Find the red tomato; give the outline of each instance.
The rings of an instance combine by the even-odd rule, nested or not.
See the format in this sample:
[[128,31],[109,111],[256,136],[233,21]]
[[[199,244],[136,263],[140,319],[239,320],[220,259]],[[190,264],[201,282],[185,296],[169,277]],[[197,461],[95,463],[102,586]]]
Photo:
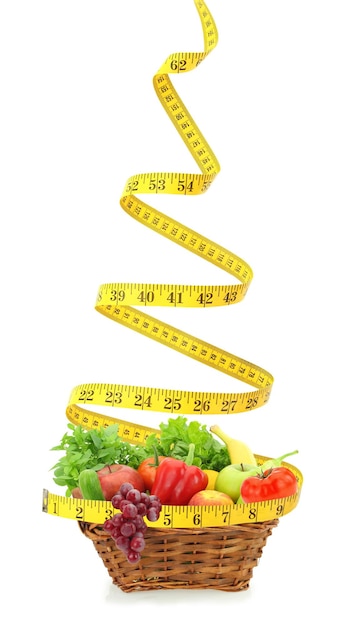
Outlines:
[[261,474],[249,477],[244,480],[241,486],[241,497],[245,503],[258,502],[287,497],[295,494],[298,490],[298,485],[296,477],[292,471],[283,466],[270,469]]
[[138,468],[138,472],[142,478],[145,484],[146,489],[150,491],[154,482],[156,473],[158,466],[166,457],[162,456],[158,456],[158,465],[156,465],[155,457],[153,456],[147,458],[140,464]]

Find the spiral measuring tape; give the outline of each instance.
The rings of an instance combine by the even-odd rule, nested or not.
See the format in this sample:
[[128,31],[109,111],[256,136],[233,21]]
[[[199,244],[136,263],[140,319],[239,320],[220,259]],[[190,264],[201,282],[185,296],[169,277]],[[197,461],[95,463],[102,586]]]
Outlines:
[[[253,387],[251,391],[233,393],[163,389],[118,384],[86,383],[77,386],[72,390],[66,411],[67,418],[74,424],[90,428],[103,427],[119,422],[118,434],[125,441],[142,444],[151,433],[159,433],[157,429],[123,420],[85,408],[99,405],[107,409],[131,409],[164,413],[200,416],[206,414],[230,415],[259,408],[268,402],[274,379],[265,369],[167,324],[147,314],[146,309],[153,306],[206,308],[236,304],[244,298],[253,277],[252,269],[245,261],[227,249],[162,213],[139,199],[135,194],[173,194],[187,196],[201,194],[208,190],[220,170],[218,161],[172,84],[169,74],[181,74],[195,69],[217,45],[218,39],[217,27],[205,3],[201,0],[193,0],[203,26],[204,52],[174,53],[167,58],[153,78],[154,88],[161,104],[198,165],[201,173],[180,173],[158,172],[132,175],[126,182],[120,202],[121,207],[132,217],[142,224],[230,274],[238,282],[228,285],[209,286],[199,285],[175,285],[116,283],[103,284],[99,288],[95,306],[97,311],[118,323]],[[297,494],[289,498],[250,505],[195,507],[163,507],[161,518],[150,526],[193,527],[204,525],[212,526],[268,520],[287,513],[297,505],[300,489]],[[110,503],[78,500],[55,495],[43,490],[43,510],[54,515],[98,523],[110,516],[112,512]],[[302,482],[302,475],[294,466],[286,464],[295,472],[299,486]]]

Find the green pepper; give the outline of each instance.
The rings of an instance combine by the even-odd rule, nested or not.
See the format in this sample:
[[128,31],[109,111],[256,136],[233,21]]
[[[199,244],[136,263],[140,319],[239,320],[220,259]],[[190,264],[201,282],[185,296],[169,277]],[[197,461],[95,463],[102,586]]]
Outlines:
[[187,505],[192,496],[196,493],[206,488],[208,482],[208,478],[204,471],[200,468],[192,465],[192,461],[194,453],[195,444],[190,444],[189,449],[189,453],[186,462],[170,457],[165,458],[160,464],[157,469],[155,479],[152,487],[151,494],[158,496],[162,504],[179,505]]
[[286,454],[279,457],[275,459],[270,459],[264,462],[260,467],[261,471],[263,472],[272,468],[279,467],[282,465],[282,461],[289,456],[293,455],[298,453],[298,449],[294,451]]

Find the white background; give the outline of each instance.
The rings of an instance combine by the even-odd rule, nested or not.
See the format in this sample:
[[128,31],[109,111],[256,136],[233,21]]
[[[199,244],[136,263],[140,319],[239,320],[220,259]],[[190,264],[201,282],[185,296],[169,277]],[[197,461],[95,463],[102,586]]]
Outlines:
[[[274,456],[299,448],[295,462],[306,478],[300,502],[294,512],[282,519],[266,547],[248,592],[166,591],[126,594],[113,586],[92,545],[80,533],[73,522],[41,513],[42,488],[57,489],[48,470],[57,458],[49,451],[66,431],[65,409],[71,389],[81,382],[109,382],[186,389],[234,391],[234,381],[110,321],[93,310],[98,286],[105,282],[170,282],[198,284],[228,284],[228,276],[139,225],[121,210],[118,199],[130,174],[153,171],[198,172],[194,161],[162,109],[153,90],[152,76],[171,52],[203,50],[202,30],[192,0],[70,1],[9,0],[0,2],[1,94],[1,228],[2,492],[1,503],[3,594],[11,624],[29,618],[41,624],[115,623],[132,618],[142,623],[191,622],[190,611],[204,624],[229,618],[238,623],[320,623],[324,618],[341,624],[350,604],[348,595],[351,559],[350,438],[352,373],[351,298],[352,264],[351,243],[353,112],[352,71],[352,3],[348,1],[209,1],[219,32],[219,45],[198,69],[172,81],[221,162],[221,172],[207,194],[194,198],[150,197],[146,201],[245,258],[254,270],[254,280],[244,301],[237,306],[206,311],[168,310],[156,312],[171,324],[266,368],[276,377],[270,404],[248,415],[204,418],[208,425],[217,420],[231,435],[247,442],[256,453]],[[123,418],[158,426],[163,417],[129,412]]]

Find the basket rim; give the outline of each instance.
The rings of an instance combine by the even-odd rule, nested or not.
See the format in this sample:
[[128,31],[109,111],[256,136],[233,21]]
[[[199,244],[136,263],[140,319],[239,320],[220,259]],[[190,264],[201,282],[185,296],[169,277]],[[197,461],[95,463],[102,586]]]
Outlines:
[[[279,518],[273,518],[275,519],[259,522],[247,523],[224,526],[205,526],[198,528],[167,528],[148,526],[146,533],[147,537],[150,533],[170,536],[176,533],[180,535],[188,535],[219,534],[223,533],[226,534],[237,531],[265,530],[275,528],[279,522]],[[79,521],[78,524],[84,535],[87,532],[94,532],[98,531],[99,535],[110,537],[109,533],[104,530],[102,525],[100,524]]]

